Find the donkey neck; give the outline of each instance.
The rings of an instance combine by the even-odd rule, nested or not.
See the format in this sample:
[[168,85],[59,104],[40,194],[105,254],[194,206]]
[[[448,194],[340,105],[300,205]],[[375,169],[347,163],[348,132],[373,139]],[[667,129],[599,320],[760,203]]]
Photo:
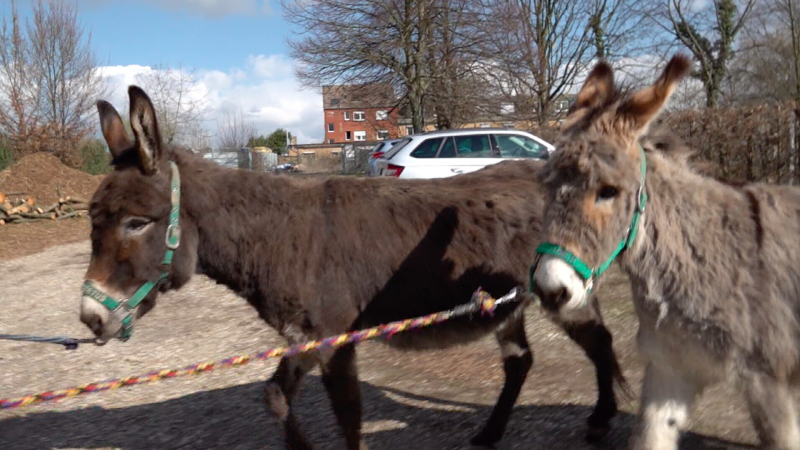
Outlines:
[[180,169],[183,182],[182,200],[186,213],[196,227],[198,236],[197,251],[197,272],[202,273],[240,293],[247,293],[248,280],[252,275],[254,254],[264,250],[270,239],[277,240],[282,226],[280,219],[290,203],[286,193],[288,186],[294,181],[277,175],[225,168],[195,155],[176,152],[175,159]]
[[[731,272],[749,267],[753,261],[746,256],[756,254],[755,240],[740,239],[742,235],[756,236],[758,224],[753,222],[750,213],[752,200],[747,193],[693,172],[683,163],[656,152],[647,154],[648,166],[646,183],[648,202],[637,240],[632,249],[621,260],[623,268],[628,272],[634,283],[645,289],[646,296],[678,298],[703,298],[724,296],[730,285]],[[739,232],[735,235],[725,231],[733,223]]]

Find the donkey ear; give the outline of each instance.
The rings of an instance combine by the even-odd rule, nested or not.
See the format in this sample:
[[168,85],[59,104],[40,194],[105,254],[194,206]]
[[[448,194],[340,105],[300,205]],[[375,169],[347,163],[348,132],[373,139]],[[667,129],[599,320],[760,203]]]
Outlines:
[[124,126],[121,118],[116,109],[109,103],[103,100],[96,102],[102,132],[113,158],[116,159],[125,151],[133,145]]
[[626,120],[630,125],[633,132],[642,133],[663,108],[679,83],[689,72],[691,68],[691,60],[686,56],[678,54],[673,57],[667,65],[661,75],[652,86],[638,92],[634,94],[619,107],[617,114],[619,119]]
[[587,108],[592,109],[602,105],[614,94],[614,89],[613,70],[609,64],[604,61],[600,61],[592,70],[587,77],[582,87],[578,93],[570,111],[569,115]]
[[158,163],[162,156],[162,144],[155,111],[152,102],[143,90],[137,86],[131,85],[128,90],[130,103],[130,121],[132,130],[134,134],[142,171],[147,174],[155,174]]

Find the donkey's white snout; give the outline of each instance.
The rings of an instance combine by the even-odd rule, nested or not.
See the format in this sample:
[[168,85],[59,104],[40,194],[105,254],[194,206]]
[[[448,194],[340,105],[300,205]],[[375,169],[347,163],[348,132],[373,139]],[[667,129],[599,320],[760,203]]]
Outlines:
[[110,311],[103,305],[95,299],[89,296],[84,295],[81,297],[80,310],[80,319],[95,335],[101,342],[107,341],[114,337],[121,330],[121,323],[111,317]]
[[554,312],[564,312],[582,308],[586,302],[586,288],[583,280],[572,267],[562,260],[551,255],[542,255],[534,274],[534,288],[544,307]]

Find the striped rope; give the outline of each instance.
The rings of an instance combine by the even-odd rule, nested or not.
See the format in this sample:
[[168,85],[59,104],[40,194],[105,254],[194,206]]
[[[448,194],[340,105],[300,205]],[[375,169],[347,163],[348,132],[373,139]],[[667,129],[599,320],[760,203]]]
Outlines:
[[420,317],[393,322],[362,330],[342,334],[289,347],[281,347],[253,354],[234,357],[215,362],[197,364],[180,369],[155,371],[139,376],[128,377],[83,385],[61,390],[48,391],[17,398],[0,399],[0,410],[12,409],[94,393],[185,376],[197,375],[217,369],[241,367],[253,361],[260,361],[314,351],[326,348],[336,348],[353,343],[358,343],[384,336],[389,337],[399,333],[414,329],[427,327],[447,321],[456,317],[475,314],[493,314],[497,305],[517,301],[517,288],[502,297],[494,300],[487,292],[480,289],[474,293],[471,302],[449,310]]

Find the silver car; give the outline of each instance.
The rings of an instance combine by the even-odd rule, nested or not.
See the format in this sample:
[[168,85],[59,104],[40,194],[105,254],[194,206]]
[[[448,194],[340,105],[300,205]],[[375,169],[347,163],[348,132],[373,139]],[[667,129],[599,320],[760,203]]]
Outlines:
[[393,145],[400,141],[400,139],[392,139],[380,142],[371,149],[367,165],[367,175],[370,177],[378,176],[379,172],[377,165],[377,160],[383,157],[383,155],[391,149]]

